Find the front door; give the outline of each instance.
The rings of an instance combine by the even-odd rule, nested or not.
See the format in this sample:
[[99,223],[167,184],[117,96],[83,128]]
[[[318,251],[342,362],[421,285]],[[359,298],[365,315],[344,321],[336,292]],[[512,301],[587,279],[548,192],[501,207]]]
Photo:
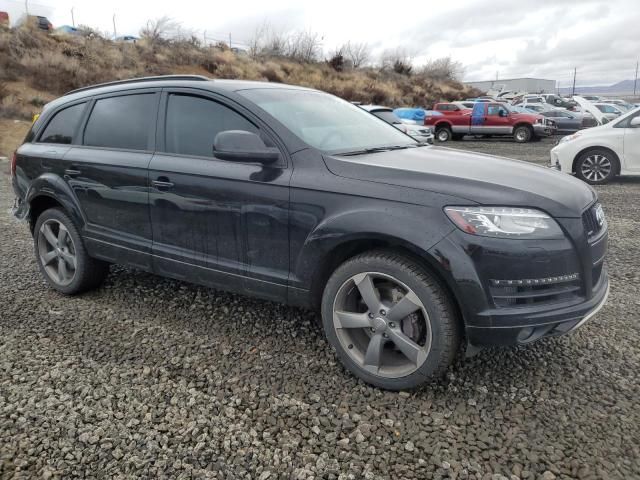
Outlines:
[[161,149],[154,155],[149,168],[151,221],[153,234],[154,265],[159,274],[195,281],[228,290],[249,291],[263,297],[285,300],[289,269],[288,244],[289,182],[291,170],[284,155],[273,165],[264,165],[258,162],[225,161],[213,157],[213,143],[217,133],[228,130],[242,130],[257,133],[271,146],[277,146],[273,139],[249,113],[216,97],[187,90],[167,90],[163,95],[159,136],[163,139]]

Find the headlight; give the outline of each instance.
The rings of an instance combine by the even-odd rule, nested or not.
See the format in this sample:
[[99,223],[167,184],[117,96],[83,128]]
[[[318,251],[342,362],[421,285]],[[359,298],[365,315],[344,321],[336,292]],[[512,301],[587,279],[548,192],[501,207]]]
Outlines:
[[581,135],[580,131],[575,133],[561,138],[559,142],[560,144],[563,143],[579,138]]
[[530,239],[543,239],[564,238],[563,233],[555,220],[545,213],[534,209],[496,206],[476,207],[451,206],[444,209],[447,216],[456,226],[466,233],[476,235],[503,238]]

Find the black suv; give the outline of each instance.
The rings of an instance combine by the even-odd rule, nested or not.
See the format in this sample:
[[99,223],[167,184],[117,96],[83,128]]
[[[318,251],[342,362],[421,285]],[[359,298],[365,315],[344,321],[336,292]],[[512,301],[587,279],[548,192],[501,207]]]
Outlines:
[[291,86],[243,81],[211,80],[204,77],[172,76],[129,80],[76,90],[47,105],[12,160],[12,182],[17,195],[15,215],[30,222],[38,266],[50,286],[64,294],[75,294],[100,285],[111,263],[120,263],[165,276],[320,310],[327,338],[346,367],[367,382],[389,389],[411,388],[445,371],[465,340],[469,352],[486,345],[522,344],[572,331],[594,314],[605,302],[609,284],[604,264],[608,229],[594,190],[572,177],[534,165],[495,157],[424,145],[354,105],[323,92]]

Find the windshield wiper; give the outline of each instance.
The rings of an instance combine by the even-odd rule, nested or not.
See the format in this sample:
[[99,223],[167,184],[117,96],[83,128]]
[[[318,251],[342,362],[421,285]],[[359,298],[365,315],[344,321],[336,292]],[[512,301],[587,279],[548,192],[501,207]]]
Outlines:
[[336,155],[347,156],[351,156],[367,154],[396,150],[411,148],[413,148],[418,145],[394,145],[390,146],[374,147],[351,151],[343,153],[339,153]]

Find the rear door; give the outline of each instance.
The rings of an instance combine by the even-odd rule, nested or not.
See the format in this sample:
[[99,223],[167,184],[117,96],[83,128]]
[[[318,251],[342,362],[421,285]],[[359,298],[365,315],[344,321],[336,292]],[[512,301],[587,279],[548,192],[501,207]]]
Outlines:
[[100,258],[122,263],[128,263],[147,270],[151,270],[151,226],[149,217],[147,169],[155,146],[155,130],[160,91],[156,89],[143,89],[94,97],[87,109],[86,120],[83,124],[80,145],[74,145],[64,156],[65,170],[64,177],[75,193],[86,221],[85,243],[90,253]]
[[208,92],[186,89],[167,89],[163,95],[159,136],[163,141],[149,168],[150,192],[150,209],[153,233],[154,266],[159,273],[177,278],[183,278],[229,290],[249,291],[261,296],[281,300],[285,299],[289,268],[288,244],[289,184],[291,169],[284,154],[276,164],[266,165],[253,161],[242,162],[221,160],[213,156],[213,143],[217,133],[228,130],[243,130],[259,134],[267,144],[284,150],[259,119],[232,102]]

